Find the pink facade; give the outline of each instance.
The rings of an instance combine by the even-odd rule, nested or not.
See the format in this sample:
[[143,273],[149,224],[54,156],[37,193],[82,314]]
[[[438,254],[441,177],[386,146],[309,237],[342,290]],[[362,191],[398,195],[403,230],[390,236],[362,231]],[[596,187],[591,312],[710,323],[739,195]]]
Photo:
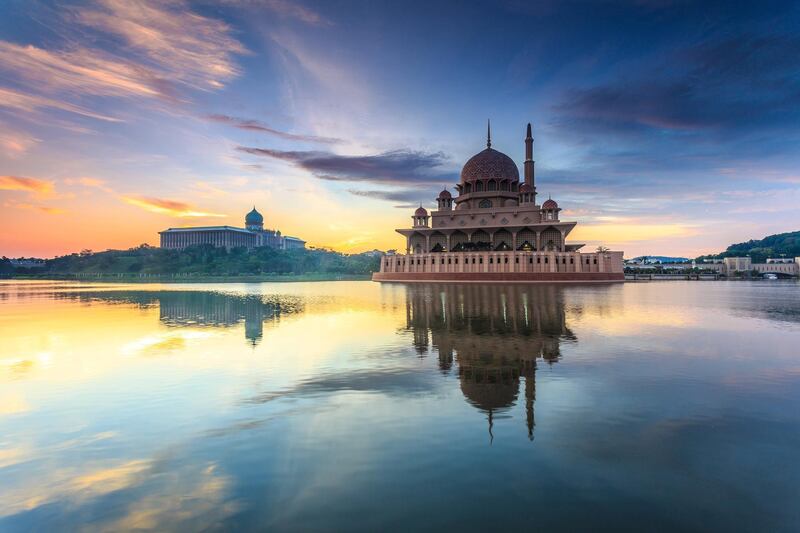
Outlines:
[[571,252],[513,252],[465,252],[394,255],[385,255],[382,259],[380,271],[372,278],[378,281],[574,281],[623,281],[622,252],[587,253]]

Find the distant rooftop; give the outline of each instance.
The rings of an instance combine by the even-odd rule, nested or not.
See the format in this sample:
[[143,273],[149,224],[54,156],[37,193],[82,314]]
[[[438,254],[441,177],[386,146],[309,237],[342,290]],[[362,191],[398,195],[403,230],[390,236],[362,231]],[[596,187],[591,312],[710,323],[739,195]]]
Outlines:
[[169,228],[165,230],[158,233],[177,232],[183,232],[206,231],[232,231],[250,234],[252,234],[255,232],[241,228],[234,227],[230,226],[209,226],[205,227],[196,227],[174,228]]

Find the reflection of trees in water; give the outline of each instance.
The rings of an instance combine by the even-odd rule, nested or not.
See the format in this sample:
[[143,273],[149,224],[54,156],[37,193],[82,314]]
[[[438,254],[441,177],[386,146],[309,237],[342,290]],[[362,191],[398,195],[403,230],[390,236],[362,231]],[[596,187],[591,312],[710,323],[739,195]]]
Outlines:
[[62,293],[58,297],[79,300],[83,302],[101,301],[105,303],[117,303],[132,304],[145,308],[159,306],[160,321],[168,326],[181,327],[230,327],[244,322],[245,336],[254,347],[263,337],[263,326],[265,322],[277,322],[281,315],[291,314],[303,311],[304,305],[300,298],[282,295],[230,295],[221,293],[201,291],[116,291],[101,293]]
[[479,285],[427,284],[408,287],[407,304],[407,323],[413,332],[415,348],[420,355],[426,354],[430,343],[438,352],[440,370],[448,373],[457,362],[462,393],[470,403],[487,414],[491,436],[494,415],[508,410],[516,404],[519,395],[520,383],[524,378],[528,435],[532,440],[534,424],[535,376],[538,359],[553,364],[560,358],[560,342],[575,341],[575,337],[566,325],[565,310],[562,288],[554,285]]

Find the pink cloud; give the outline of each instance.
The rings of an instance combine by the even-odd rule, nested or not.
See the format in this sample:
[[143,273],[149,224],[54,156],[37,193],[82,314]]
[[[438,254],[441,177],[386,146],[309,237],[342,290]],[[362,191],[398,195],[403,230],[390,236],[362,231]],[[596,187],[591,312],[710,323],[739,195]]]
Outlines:
[[199,211],[194,207],[187,203],[154,197],[133,195],[131,196],[123,196],[122,198],[125,202],[151,212],[182,218],[209,217],[222,217],[226,215]]
[[35,178],[24,177],[4,175],[0,175],[0,190],[23,191],[35,194],[46,195],[54,193],[54,186],[53,182],[43,180]]

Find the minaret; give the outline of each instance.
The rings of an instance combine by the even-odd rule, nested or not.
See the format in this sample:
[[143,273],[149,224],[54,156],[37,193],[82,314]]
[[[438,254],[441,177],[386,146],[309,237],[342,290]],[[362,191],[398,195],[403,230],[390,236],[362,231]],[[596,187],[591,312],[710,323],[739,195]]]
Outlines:
[[532,203],[535,203],[535,198],[536,192],[534,176],[533,144],[532,128],[530,123],[527,124],[527,133],[525,141],[525,150],[524,173],[524,181],[533,189],[533,196]]
[[491,136],[490,123],[490,119],[487,119],[487,149],[491,148]]

